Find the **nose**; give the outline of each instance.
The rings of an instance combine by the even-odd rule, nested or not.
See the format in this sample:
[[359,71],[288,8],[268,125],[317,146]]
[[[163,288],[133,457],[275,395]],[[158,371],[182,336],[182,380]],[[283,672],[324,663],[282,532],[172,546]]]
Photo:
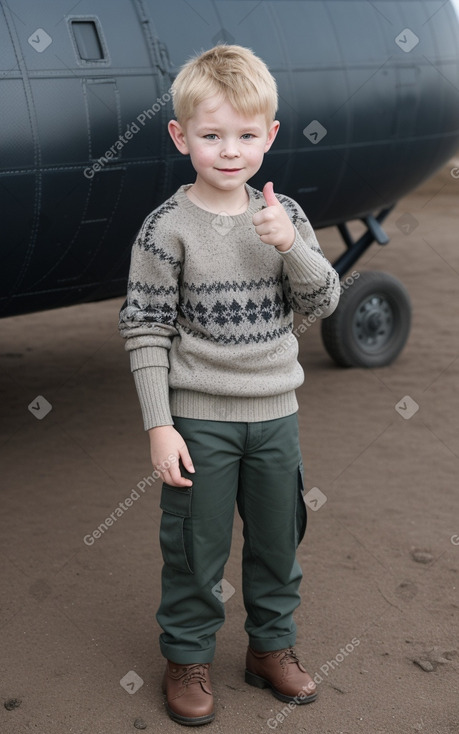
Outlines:
[[233,139],[226,139],[222,148],[221,152],[221,156],[227,158],[232,158],[240,156],[239,148],[237,144],[237,140]]

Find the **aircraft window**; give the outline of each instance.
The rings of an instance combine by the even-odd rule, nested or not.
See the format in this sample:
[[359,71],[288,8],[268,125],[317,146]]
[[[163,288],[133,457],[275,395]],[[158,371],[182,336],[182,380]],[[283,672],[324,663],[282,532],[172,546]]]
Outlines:
[[95,21],[71,21],[72,28],[78,52],[81,59],[85,61],[95,61],[104,60],[104,52]]

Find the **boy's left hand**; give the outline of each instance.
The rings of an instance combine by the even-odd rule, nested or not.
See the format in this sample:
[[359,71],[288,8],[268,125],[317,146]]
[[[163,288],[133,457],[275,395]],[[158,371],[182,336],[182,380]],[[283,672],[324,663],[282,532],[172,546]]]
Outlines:
[[253,222],[256,231],[262,241],[267,244],[275,246],[281,252],[287,251],[292,246],[295,239],[295,231],[292,223],[287,213],[282,205],[275,196],[272,182],[267,182],[263,189],[263,194],[268,207],[256,213],[253,217]]

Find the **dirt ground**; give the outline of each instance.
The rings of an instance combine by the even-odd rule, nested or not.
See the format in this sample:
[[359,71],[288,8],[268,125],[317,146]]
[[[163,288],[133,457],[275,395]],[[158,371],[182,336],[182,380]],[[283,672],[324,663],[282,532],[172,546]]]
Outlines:
[[[307,379],[298,393],[307,491],[318,488],[327,501],[309,512],[308,529],[298,552],[303,569],[302,603],[296,613],[299,655],[318,683],[319,697],[313,705],[291,707],[244,683],[245,632],[240,580],[241,524],[236,516],[233,547],[224,577],[236,590],[225,603],[227,619],[220,632],[212,673],[217,719],[204,730],[211,732],[341,734],[451,734],[459,731],[459,499],[459,316],[458,179],[452,176],[457,160],[399,204],[384,226],[392,239],[388,247],[373,246],[356,268],[389,271],[404,282],[412,298],[413,322],[409,343],[395,364],[379,370],[341,369],[333,364],[323,348],[318,323],[300,337],[301,359]],[[0,734],[127,734],[145,726],[147,732],[184,732],[165,713],[160,685],[164,664],[158,649],[155,613],[159,600],[160,571],[158,481],[136,499],[133,490],[152,470],[132,377],[116,324],[123,298],[1,320],[0,381],[2,393],[1,460]],[[325,252],[333,260],[342,248],[336,230],[329,229],[317,232]],[[91,544],[83,542],[123,502],[125,508],[112,526]],[[406,234],[397,222],[407,212],[417,221]],[[408,418],[394,408],[400,402],[419,409]]]

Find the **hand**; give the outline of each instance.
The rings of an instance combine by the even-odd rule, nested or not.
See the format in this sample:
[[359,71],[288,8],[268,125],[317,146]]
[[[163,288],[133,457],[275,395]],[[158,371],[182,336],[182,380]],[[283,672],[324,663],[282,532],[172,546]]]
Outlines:
[[181,476],[180,469],[179,460],[181,460],[184,468],[193,474],[195,470],[185,442],[180,434],[170,425],[166,426],[159,426],[149,430],[151,455],[152,463],[155,469],[160,472],[164,482],[172,486],[179,487],[191,487],[193,482],[189,479]]
[[295,239],[295,231],[292,223],[287,213],[282,205],[275,196],[272,182],[267,182],[263,189],[263,194],[268,207],[256,213],[253,217],[253,222],[256,231],[262,241],[267,244],[275,246],[279,251],[283,252],[287,250],[292,246]]

